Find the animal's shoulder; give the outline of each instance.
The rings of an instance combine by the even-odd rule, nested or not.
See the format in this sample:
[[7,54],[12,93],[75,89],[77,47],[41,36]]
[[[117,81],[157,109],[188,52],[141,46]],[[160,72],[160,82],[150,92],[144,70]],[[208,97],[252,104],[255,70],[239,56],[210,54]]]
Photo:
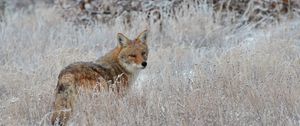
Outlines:
[[66,73],[76,74],[83,73],[88,74],[88,73],[105,74],[109,74],[110,72],[110,70],[103,66],[99,64],[92,62],[76,62],[71,64],[66,67],[61,71],[59,76],[61,76]]

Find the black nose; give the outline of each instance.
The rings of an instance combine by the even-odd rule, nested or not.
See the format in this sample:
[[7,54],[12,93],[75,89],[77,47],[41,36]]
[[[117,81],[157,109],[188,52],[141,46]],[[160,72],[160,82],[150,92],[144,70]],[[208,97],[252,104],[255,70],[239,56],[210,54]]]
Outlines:
[[141,66],[142,65],[144,67],[148,66],[147,65],[147,62],[142,62]]

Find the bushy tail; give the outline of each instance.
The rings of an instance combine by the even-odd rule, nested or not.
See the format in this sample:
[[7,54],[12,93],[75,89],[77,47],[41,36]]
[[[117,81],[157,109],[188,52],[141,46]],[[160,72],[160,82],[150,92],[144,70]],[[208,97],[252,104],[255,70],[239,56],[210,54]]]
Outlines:
[[76,97],[76,92],[75,85],[68,83],[60,83],[58,82],[55,92],[54,111],[52,115],[51,120],[52,125],[57,125],[62,126],[66,125],[66,124],[70,117],[73,110],[74,105]]

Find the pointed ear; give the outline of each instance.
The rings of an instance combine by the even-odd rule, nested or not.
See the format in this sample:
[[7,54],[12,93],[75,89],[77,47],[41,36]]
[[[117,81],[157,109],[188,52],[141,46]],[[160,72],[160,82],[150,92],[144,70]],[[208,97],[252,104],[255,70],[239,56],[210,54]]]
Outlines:
[[126,46],[128,43],[129,39],[121,33],[118,33],[117,35],[117,39],[120,47]]
[[147,42],[148,34],[148,30],[145,30],[141,33],[140,34],[137,38],[138,39],[143,43],[146,43]]

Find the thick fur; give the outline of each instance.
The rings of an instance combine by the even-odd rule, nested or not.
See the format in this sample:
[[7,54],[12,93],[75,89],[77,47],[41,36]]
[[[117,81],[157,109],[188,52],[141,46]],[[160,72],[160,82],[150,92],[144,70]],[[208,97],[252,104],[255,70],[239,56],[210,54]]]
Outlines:
[[58,124],[59,125],[65,125],[70,117],[75,107],[77,95],[81,90],[92,91],[112,91],[118,95],[118,96],[122,96],[128,92],[130,88],[138,74],[140,70],[145,68],[147,64],[148,51],[148,47],[146,42],[147,38],[147,31],[143,31],[135,40],[131,40],[124,36],[124,35],[119,32],[117,38],[119,43],[117,47],[99,59],[94,62],[79,62],[71,64],[61,71],[58,78],[58,82],[55,91],[54,111],[52,115],[51,120],[52,125]]

